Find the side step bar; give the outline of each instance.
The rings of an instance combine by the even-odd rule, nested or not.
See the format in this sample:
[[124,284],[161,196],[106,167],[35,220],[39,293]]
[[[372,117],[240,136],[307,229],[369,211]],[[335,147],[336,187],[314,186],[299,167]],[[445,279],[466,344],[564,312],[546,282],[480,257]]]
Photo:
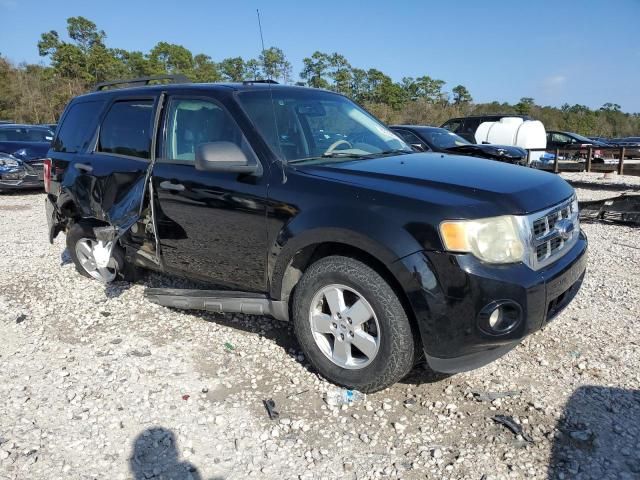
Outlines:
[[289,321],[288,306],[286,302],[270,300],[266,295],[255,294],[238,291],[212,290],[184,289],[158,288],[147,288],[143,295],[150,301],[163,306],[189,310],[201,310],[218,313],[241,313],[245,314],[270,316],[278,320]]

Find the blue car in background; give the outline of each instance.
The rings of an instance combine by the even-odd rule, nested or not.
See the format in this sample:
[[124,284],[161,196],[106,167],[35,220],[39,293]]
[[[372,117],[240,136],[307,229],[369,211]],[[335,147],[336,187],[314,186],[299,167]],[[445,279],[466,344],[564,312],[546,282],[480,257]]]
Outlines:
[[53,130],[47,126],[16,124],[0,124],[0,153],[4,154],[0,159],[0,191],[21,188],[40,188],[44,187],[43,178],[44,165],[43,161],[46,157],[54,134]]

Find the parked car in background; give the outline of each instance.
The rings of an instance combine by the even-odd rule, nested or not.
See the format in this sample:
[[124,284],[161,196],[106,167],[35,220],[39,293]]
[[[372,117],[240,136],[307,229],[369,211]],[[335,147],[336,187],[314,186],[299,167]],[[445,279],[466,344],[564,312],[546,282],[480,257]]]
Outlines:
[[43,181],[42,174],[29,164],[7,153],[0,152],[0,192],[2,192],[19,189],[40,188],[43,186]]
[[573,132],[555,131],[547,131],[547,148],[550,150],[572,148],[578,148],[578,150],[567,151],[563,153],[566,158],[581,161],[585,161],[588,155],[588,148],[592,147],[592,161],[598,163],[610,163],[613,159],[613,153],[608,153],[607,151],[598,149],[598,147],[609,147],[610,144],[588,138]]
[[49,126],[37,125],[11,124],[0,125],[0,141],[40,142],[46,142],[50,143],[53,140],[54,132]]
[[292,321],[296,337],[309,362],[328,379],[343,386],[369,392],[388,387],[408,373],[419,358],[424,358],[432,370],[453,373],[479,367],[510,351],[529,334],[543,327],[570,302],[580,288],[586,267],[587,239],[579,227],[578,204],[573,188],[557,175],[498,162],[481,161],[466,156],[418,153],[374,117],[346,97],[319,89],[248,82],[237,84],[174,84],[98,91],[72,99],[63,115],[45,167],[46,207],[49,241],[64,230],[69,253],[80,274],[108,283],[141,266],[233,288],[223,290],[148,289],[145,298],[170,307],[267,315]]
[[478,144],[472,143],[454,133],[440,127],[409,125],[396,125],[389,127],[418,151],[429,151],[477,157],[521,165],[527,165],[527,151],[519,147],[489,144]]
[[594,136],[590,136],[586,138],[588,138],[593,141],[608,145],[609,146],[613,145],[610,139],[606,137]]
[[7,125],[0,125],[0,152],[8,154],[20,161],[33,170],[35,170],[39,177],[40,186],[42,186],[43,172],[43,162],[51,145],[54,133],[50,128],[42,126],[9,124]]
[[626,137],[624,138],[619,138],[610,140],[611,145],[619,147],[625,147],[625,158],[640,158],[640,137]]
[[524,120],[533,120],[530,116],[526,115],[510,114],[488,114],[484,115],[475,115],[466,117],[462,117],[450,119],[441,125],[441,128],[444,128],[464,138],[471,143],[476,143],[475,133],[481,123],[488,122],[494,122],[499,121],[503,118],[508,117],[522,118]]

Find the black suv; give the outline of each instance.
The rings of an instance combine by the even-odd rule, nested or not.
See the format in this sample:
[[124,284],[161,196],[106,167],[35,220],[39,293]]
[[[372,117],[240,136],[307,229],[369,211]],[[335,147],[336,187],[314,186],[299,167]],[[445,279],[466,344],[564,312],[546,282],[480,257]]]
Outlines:
[[471,157],[416,152],[380,122],[344,96],[323,90],[252,82],[241,84],[188,84],[156,85],[100,91],[74,98],[64,112],[46,164],[47,213],[50,239],[65,230],[67,247],[80,274],[106,282],[132,275],[140,266],[222,286],[215,290],[147,289],[146,298],[170,307],[265,315],[293,321],[297,338],[309,361],[332,382],[364,391],[376,391],[397,382],[422,358],[435,371],[454,373],[481,366],[511,350],[528,334],[541,328],[575,296],[585,272],[587,241],[578,224],[577,201],[572,187],[553,174],[498,162],[480,162]]
[[512,114],[487,114],[483,115],[477,115],[455,118],[447,120],[441,127],[455,133],[472,143],[476,143],[475,133],[481,123],[488,122],[496,122],[506,117],[512,117],[521,118],[524,120],[533,120],[530,116],[526,115]]

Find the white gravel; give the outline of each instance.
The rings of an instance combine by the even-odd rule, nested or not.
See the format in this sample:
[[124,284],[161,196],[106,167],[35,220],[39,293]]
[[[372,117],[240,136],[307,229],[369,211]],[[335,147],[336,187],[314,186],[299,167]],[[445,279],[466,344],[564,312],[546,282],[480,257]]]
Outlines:
[[[77,274],[64,253],[64,234],[52,246],[47,243],[42,193],[0,195],[0,479],[102,478],[229,479],[264,478],[284,479],[445,478],[485,479],[512,478],[640,478],[640,230],[623,226],[591,224],[582,225],[590,239],[589,269],[584,285],[575,302],[544,330],[535,334],[505,357],[480,370],[435,381],[418,368],[404,381],[347,409],[328,407],[321,398],[329,385],[312,371],[298,350],[289,325],[264,318],[199,314],[175,311],[144,301],[144,284],[117,283],[106,288]],[[530,443],[490,419],[497,414],[511,416],[534,441]],[[274,398],[281,420],[270,421],[261,402]],[[156,286],[172,281],[152,274],[144,282]],[[579,197],[598,196],[604,191],[580,187]],[[510,392],[510,396],[491,400],[495,393]],[[621,183],[637,188],[636,178]],[[579,181],[600,182],[592,176]]]

